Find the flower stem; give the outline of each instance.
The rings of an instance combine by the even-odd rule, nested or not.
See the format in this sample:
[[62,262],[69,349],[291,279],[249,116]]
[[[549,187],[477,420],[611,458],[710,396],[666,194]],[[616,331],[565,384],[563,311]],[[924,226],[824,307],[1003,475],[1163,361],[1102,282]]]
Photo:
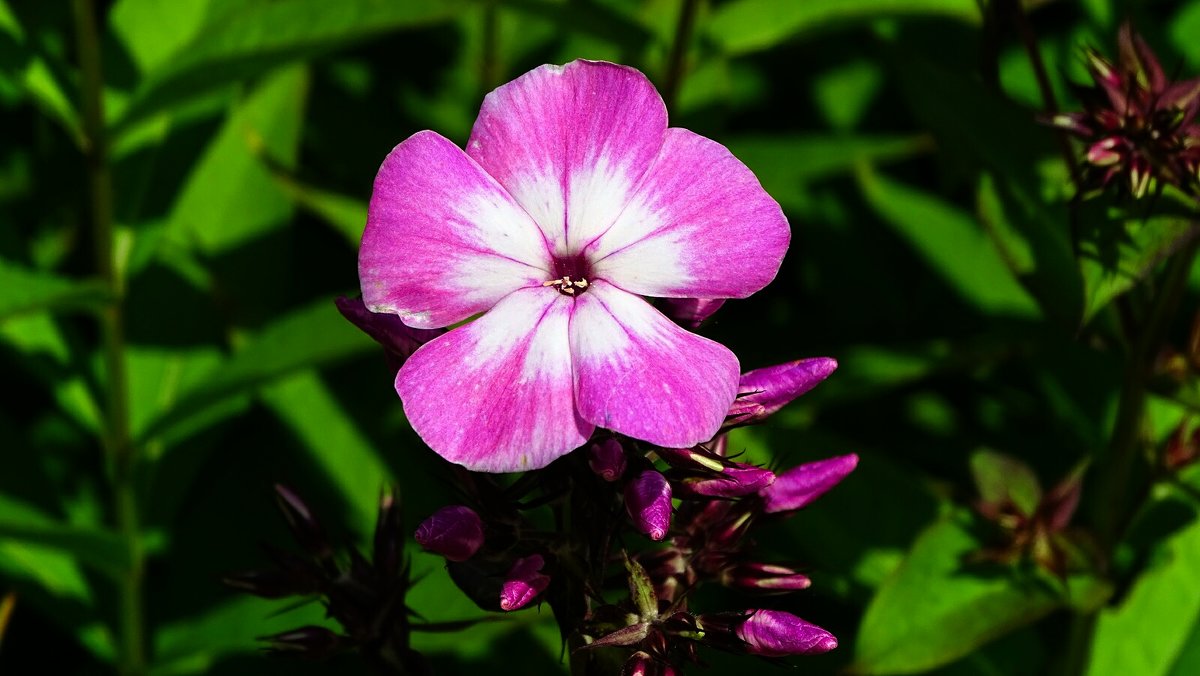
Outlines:
[[113,510],[118,530],[127,548],[129,566],[118,582],[119,672],[126,676],[139,676],[146,671],[142,593],[144,557],[141,547],[136,488],[134,479],[135,449],[131,438],[124,327],[123,283],[114,256],[113,191],[108,139],[104,119],[102,61],[94,0],[73,0],[78,56],[80,64],[85,138],[84,149],[91,196],[92,237],[97,270],[112,299],[100,313],[103,358],[106,379],[105,406],[106,418],[102,442],[108,457],[114,501]]
[[687,54],[695,21],[699,0],[681,0],[681,5],[675,33],[668,58],[666,71],[662,91],[662,95],[668,111],[673,110],[678,98],[686,68]]
[[[1028,55],[1042,99],[1044,114],[1053,115],[1059,111],[1059,106],[1034,33],[1023,8],[1021,1],[1011,2],[1013,20],[1019,37]],[[1073,183],[1078,187],[1078,168],[1074,152],[1067,134],[1061,130],[1057,130],[1056,135]]]
[[[1200,246],[1200,236],[1194,234],[1168,264],[1164,279],[1145,320],[1131,347],[1125,369],[1116,418],[1103,472],[1092,495],[1092,511],[1098,543],[1106,559],[1111,559],[1112,553],[1139,506],[1126,504],[1139,450],[1142,446],[1147,396],[1147,384],[1152,373],[1153,363],[1186,287],[1190,272]],[[1066,656],[1065,674],[1082,674],[1086,672],[1099,611],[1074,617],[1070,633]]]

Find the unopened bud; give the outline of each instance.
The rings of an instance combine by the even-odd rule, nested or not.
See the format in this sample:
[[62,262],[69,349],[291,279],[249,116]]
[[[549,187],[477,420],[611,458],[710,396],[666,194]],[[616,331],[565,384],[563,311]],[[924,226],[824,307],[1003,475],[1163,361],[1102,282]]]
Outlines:
[[726,569],[721,574],[721,582],[727,586],[772,591],[792,591],[805,589],[811,586],[811,578],[785,566],[761,563],[743,562]]
[[343,638],[331,630],[317,626],[307,626],[270,636],[259,638],[269,644],[269,649],[273,651],[295,653],[311,659],[323,659],[338,651],[343,645]]
[[368,309],[361,298],[338,297],[334,304],[345,318],[385,348],[391,365],[397,370],[409,356],[425,343],[445,333],[446,329],[419,329],[406,326],[398,315],[387,313],[376,313]]
[[655,658],[645,651],[637,651],[626,661],[622,669],[621,676],[677,676],[681,673],[673,665]]
[[291,488],[276,483],[275,488],[278,506],[283,514],[295,539],[301,547],[318,558],[325,559],[332,555],[332,549],[325,536],[323,530],[307,505]]
[[837,361],[831,358],[820,357],[800,360],[758,369],[742,374],[739,381],[739,392],[727,415],[727,425],[743,425],[762,421],[796,398],[809,391],[826,378],[837,368]]
[[800,509],[808,505],[840,482],[858,465],[858,455],[849,454],[815,462],[800,465],[777,475],[775,482],[758,493],[763,499],[763,510],[767,513],[787,512]]
[[800,654],[814,654],[827,652],[837,647],[837,639],[831,633],[796,616],[786,612],[774,610],[754,610],[735,630],[736,634],[745,644],[745,649],[752,654],[773,657]]
[[769,470],[742,463],[732,463],[717,474],[713,474],[687,479],[677,484],[682,493],[689,495],[732,498],[752,494],[768,487],[776,480],[776,475]]
[[724,304],[725,299],[703,299],[685,298],[683,299],[663,299],[660,308],[664,314],[686,328],[695,329]]
[[671,510],[671,488],[665,477],[656,470],[646,470],[629,482],[624,490],[624,498],[627,512],[637,529],[656,541],[663,540],[670,526]]
[[625,452],[619,441],[612,437],[592,443],[588,448],[588,460],[590,469],[607,482],[615,481],[622,476],[626,468],[626,457]]
[[518,559],[509,570],[500,592],[500,606],[502,610],[511,611],[519,609],[527,605],[539,594],[547,588],[550,582],[550,577],[541,573],[545,561],[541,555],[535,554],[530,556]]
[[415,539],[424,549],[443,556],[450,561],[462,562],[470,558],[482,547],[484,540],[483,523],[479,516],[468,507],[457,505],[444,507],[433,514],[419,525],[414,535]]

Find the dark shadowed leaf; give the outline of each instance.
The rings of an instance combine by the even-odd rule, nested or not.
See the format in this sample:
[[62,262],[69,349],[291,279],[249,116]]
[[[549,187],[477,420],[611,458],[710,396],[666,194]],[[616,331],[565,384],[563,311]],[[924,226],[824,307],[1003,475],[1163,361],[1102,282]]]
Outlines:
[[44,272],[21,267],[8,261],[0,260],[0,322],[17,315],[28,314],[44,311],[57,311],[81,309],[93,310],[103,307],[110,295],[98,281],[75,281]]

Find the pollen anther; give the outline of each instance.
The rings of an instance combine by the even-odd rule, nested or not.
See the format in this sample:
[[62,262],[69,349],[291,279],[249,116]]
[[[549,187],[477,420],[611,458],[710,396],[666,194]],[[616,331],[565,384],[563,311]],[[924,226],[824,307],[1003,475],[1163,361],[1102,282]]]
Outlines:
[[586,279],[572,280],[568,275],[561,278],[547,281],[542,283],[544,287],[555,286],[563,295],[575,296],[577,289],[581,292],[587,288],[589,284]]

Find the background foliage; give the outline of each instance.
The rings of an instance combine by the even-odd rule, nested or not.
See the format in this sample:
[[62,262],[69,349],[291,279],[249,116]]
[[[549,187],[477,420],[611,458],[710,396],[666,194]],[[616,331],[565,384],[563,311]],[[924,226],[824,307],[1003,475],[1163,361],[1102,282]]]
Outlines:
[[[782,559],[799,561],[816,581],[793,611],[839,635],[840,649],[802,662],[812,672],[1022,674],[1049,669],[1156,675],[1200,673],[1200,473],[1195,465],[1167,474],[1154,461],[1171,433],[1200,407],[1195,367],[1171,381],[1146,369],[1128,329],[1156,307],[1172,250],[1194,246],[1194,227],[1161,204],[1114,211],[1075,205],[1059,138],[1034,118],[1047,107],[1023,38],[1036,41],[1053,94],[1065,110],[1079,107],[1069,83],[1086,81],[1080,46],[1113,54],[1117,25],[1130,18],[1174,75],[1200,72],[1200,2],[952,0],[702,0],[682,33],[677,0],[119,0],[97,8],[103,97],[89,95],[77,2],[0,0],[0,445],[0,672],[147,673],[156,675],[356,672],[356,661],[310,664],[264,657],[254,637],[322,619],[317,604],[287,609],[222,588],[220,574],[261,564],[260,541],[288,541],[271,501],[274,481],[295,486],[349,543],[369,537],[381,486],[396,482],[412,524],[450,500],[444,475],[406,424],[380,349],[336,314],[331,298],[356,292],[356,249],[374,173],[391,146],[426,127],[464,143],[484,92],[540,64],[587,58],[624,62],[646,71],[667,97],[673,123],[718,139],[753,169],[793,222],[794,243],[775,284],[750,300],[729,302],[703,331],[734,348],[746,369],[815,354],[835,356],[842,365],[830,380],[763,427],[740,430],[732,443],[756,461],[786,465],[852,451],[863,456],[858,470],[830,495],[763,540]],[[1047,487],[1090,458],[1078,524],[1097,533],[1107,569],[1077,570],[1064,583],[1021,567],[981,570],[965,564],[988,540],[973,511],[970,457],[985,448],[1027,461]],[[523,664],[522,673],[561,673],[559,638],[547,611],[530,610],[456,634],[416,634],[415,644],[446,674]],[[478,618],[480,612],[448,581],[439,558],[411,549],[417,583],[409,603],[431,621]],[[123,310],[129,462],[113,456],[104,319],[114,306]],[[97,273],[96,205],[88,194],[99,125],[88,109],[100,97],[112,187],[112,274]],[[1132,433],[1129,471],[1114,471],[1113,439],[1133,377],[1144,386],[1147,417]],[[1182,300],[1164,318],[1161,340],[1184,352],[1200,292],[1200,271],[1185,266]],[[711,654],[717,674],[731,658]]]

